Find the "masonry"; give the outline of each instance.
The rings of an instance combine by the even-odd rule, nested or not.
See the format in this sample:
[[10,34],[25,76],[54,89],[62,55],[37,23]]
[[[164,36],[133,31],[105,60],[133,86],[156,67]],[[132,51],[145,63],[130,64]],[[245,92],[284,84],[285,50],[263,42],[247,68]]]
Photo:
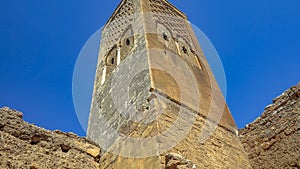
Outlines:
[[266,107],[262,115],[253,122],[249,124],[243,129],[240,132],[240,137],[246,151],[248,152],[251,163],[254,169],[273,168],[287,168],[300,169],[300,97],[300,83],[297,85],[292,87],[273,100],[273,103]]
[[182,163],[182,165],[191,168],[251,168],[247,157],[237,135],[237,128],[204,55],[191,26],[188,21],[186,15],[165,0],[123,0],[109,19],[103,29],[92,102],[87,137],[98,143],[103,150],[101,154],[100,163],[100,168],[132,168],[147,169],[172,168],[171,158],[178,156],[190,160],[191,164]]
[[[6,107],[2,107],[0,111],[0,169],[17,169],[21,168],[28,169],[66,168],[77,169],[104,169],[100,163],[101,152],[103,152],[98,145],[90,140],[76,136],[74,133],[65,133],[59,130],[51,131],[45,129],[26,122],[22,120],[23,113]],[[300,83],[290,88],[274,99],[272,104],[266,107],[265,112],[253,122],[247,125],[244,129],[240,130],[240,139],[250,159],[251,165],[254,169],[261,169],[265,168],[272,169],[285,168],[298,169],[300,165],[299,156],[300,144],[299,140],[300,136],[299,132],[300,116],[299,103],[300,105]],[[195,167],[200,168],[223,168],[222,164],[212,166],[209,162],[215,159],[215,162],[225,160],[224,164],[230,168],[238,168],[241,166],[231,165],[232,161],[226,162],[226,157],[234,158],[239,154],[226,154],[232,151],[229,145],[223,144],[225,141],[218,141],[215,136],[198,149],[204,153],[193,152],[189,155],[185,155],[175,151],[166,153],[160,156],[160,161],[165,169],[190,169]],[[127,160],[126,168],[135,168],[139,165],[143,164],[144,168],[151,168],[154,161],[142,159],[137,164],[137,159]],[[194,157],[190,159],[199,159],[206,165],[200,165],[184,156]],[[189,142],[183,147],[177,147],[183,149],[189,146],[193,147],[195,144]],[[110,158],[106,153],[105,157]],[[229,138],[230,135],[224,138]],[[122,162],[124,165],[124,158]],[[125,168],[124,166],[119,168]]]
[[299,122],[300,84],[292,87],[275,99],[271,105],[267,106],[261,117],[241,130],[238,138],[236,126],[203,53],[185,14],[165,0],[123,0],[117,8],[103,29],[101,45],[95,81],[93,98],[89,123],[88,138],[81,138],[72,133],[65,133],[58,130],[50,131],[22,121],[23,113],[4,107],[0,109],[0,169],[24,168],[37,169],[43,168],[106,169],[160,169],[231,168],[236,169],[259,168],[289,168],[296,169],[300,168],[299,154],[300,148],[300,129]]
[[58,130],[54,131],[50,131],[28,123],[22,120],[23,113],[6,107],[0,108],[0,169],[32,169],[55,168],[89,169],[99,169],[99,160],[100,148],[94,143],[84,138],[79,137],[73,133],[65,133]]

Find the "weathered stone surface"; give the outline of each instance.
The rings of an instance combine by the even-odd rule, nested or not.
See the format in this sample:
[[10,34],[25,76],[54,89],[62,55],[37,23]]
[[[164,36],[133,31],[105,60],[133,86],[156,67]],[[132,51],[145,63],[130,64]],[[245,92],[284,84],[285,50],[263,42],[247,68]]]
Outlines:
[[[107,153],[103,154],[102,161],[103,165],[99,165],[100,159],[100,148],[96,145],[84,138],[80,138],[73,133],[65,133],[58,130],[52,132],[27,123],[22,120],[23,115],[19,112],[5,107],[0,109],[0,122],[1,126],[0,135],[0,168],[6,169],[23,168],[37,169],[50,168],[68,168],[72,169],[91,168],[110,168],[111,160],[115,161],[115,168],[152,169],[160,168],[173,169],[215,168],[226,168],[248,168],[240,164],[248,162],[244,155],[240,150],[238,143],[238,138],[223,128],[219,128],[208,141],[203,144],[199,145],[191,139],[186,139],[175,147],[175,151],[168,152],[157,157],[137,159],[120,157]],[[266,107],[265,112],[256,120],[240,131],[240,137],[246,150],[249,154],[253,168],[258,169],[265,168],[269,169],[286,168],[299,169],[300,131],[300,98],[299,94],[300,88],[300,83],[288,90],[276,99],[272,105]],[[173,114],[165,114],[165,115],[171,125]],[[194,126],[195,130],[199,130],[200,120],[198,120]],[[163,129],[167,123],[160,125]],[[196,131],[190,135],[198,135]],[[158,97],[151,97],[155,100]],[[187,150],[180,152],[177,150]],[[196,164],[192,159],[196,159]],[[173,110],[172,106],[168,109]],[[189,151],[195,149],[198,151]]]
[[0,123],[3,127],[0,131],[0,169],[17,169],[21,168],[28,169],[46,169],[59,168],[82,169],[95,169],[99,168],[99,164],[94,160],[96,160],[94,156],[96,154],[95,150],[100,150],[97,145],[84,138],[81,138],[72,133],[66,133],[59,131],[50,131],[30,124],[22,120],[23,114],[17,111],[9,109],[8,107],[0,108]]
[[165,158],[166,158],[165,169],[196,169],[196,165],[192,163],[192,162],[188,160],[183,158],[181,155],[173,153],[169,153],[171,154],[167,154]]
[[247,125],[244,129],[240,130],[240,138],[246,151],[249,155],[251,163],[254,169],[270,169],[287,168],[300,169],[300,98],[299,94],[300,90],[300,82],[298,85],[292,87],[273,100],[273,104],[267,106],[261,116],[251,123]]
[[[99,56],[87,134],[88,138],[100,144],[103,150],[100,157],[100,168],[116,169],[125,167],[129,169],[140,169],[183,168],[189,167],[206,168],[251,168],[245,153],[237,135],[237,128],[218,86],[215,80],[195,35],[185,15],[167,1],[163,0],[122,0],[119,5],[102,30],[102,36]],[[181,154],[182,158],[169,157],[168,154]],[[182,159],[190,159],[191,163]],[[204,135],[209,135],[206,139]]]
[[95,158],[98,158],[96,157],[100,156],[100,148],[95,147],[91,147],[86,150],[87,153]]

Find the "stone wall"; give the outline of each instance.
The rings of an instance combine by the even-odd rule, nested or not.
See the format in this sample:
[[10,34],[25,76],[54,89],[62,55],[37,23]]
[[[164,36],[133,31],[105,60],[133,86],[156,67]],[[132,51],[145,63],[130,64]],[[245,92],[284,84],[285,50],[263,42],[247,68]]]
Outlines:
[[[21,168],[28,169],[59,168],[82,169],[101,168],[99,162],[100,156],[100,148],[94,143],[85,138],[81,138],[72,133],[64,133],[60,131],[50,131],[22,121],[23,113],[5,107],[0,109],[0,169],[17,169]],[[292,87],[281,95],[273,100],[273,104],[266,107],[261,117],[257,118],[253,123],[247,125],[244,129],[240,130],[240,139],[245,149],[249,156],[251,164],[254,169],[273,169],[284,168],[299,169],[300,167],[300,103],[300,83],[296,86]],[[235,161],[242,160],[234,157],[239,157],[239,154],[229,154],[227,149],[235,143],[230,135],[224,129],[220,128],[215,133],[208,142],[196,148],[203,153],[191,152],[169,152],[155,159],[148,159],[147,167],[150,169],[153,164],[158,163],[164,168],[169,169],[179,169],[210,168],[220,168],[231,164],[231,168],[238,168],[242,167],[233,165]],[[145,163],[145,159],[131,159],[131,164],[128,160],[127,167],[135,168],[141,163]],[[191,140],[187,140],[180,144],[175,149],[185,149],[180,146],[187,147],[192,147],[195,145]],[[186,159],[200,159],[201,163],[191,161]],[[111,157],[118,159],[119,157],[111,155],[106,155],[107,159]],[[198,128],[197,122],[193,128]],[[240,151],[235,148],[236,152]]]
[[[79,137],[73,133],[65,133],[58,130],[50,131],[28,123],[22,120],[23,114],[15,110],[10,109],[7,107],[0,108],[0,168],[3,169],[103,169],[99,163],[101,150],[96,144],[90,141],[85,138]],[[195,164],[185,158],[181,155],[174,153],[170,153],[163,157],[164,168],[169,169],[195,169]],[[130,167],[139,169],[138,167],[138,163],[129,163],[125,166],[118,167],[121,169]],[[153,169],[153,165],[156,161],[149,161],[148,166],[149,169]],[[156,162],[161,163],[161,160]]]
[[72,133],[64,133],[60,131],[49,131],[23,121],[22,119],[23,113],[5,107],[0,109],[0,169],[43,169],[45,168],[58,169],[62,168],[67,169],[98,169],[99,156],[100,150],[95,144],[85,138],[81,138]]
[[292,87],[273,100],[273,104],[267,106],[261,116],[252,123],[247,125],[244,129],[240,130],[240,138],[247,153],[248,152],[251,163],[254,169],[283,169],[287,168],[300,169],[300,83],[296,86]]

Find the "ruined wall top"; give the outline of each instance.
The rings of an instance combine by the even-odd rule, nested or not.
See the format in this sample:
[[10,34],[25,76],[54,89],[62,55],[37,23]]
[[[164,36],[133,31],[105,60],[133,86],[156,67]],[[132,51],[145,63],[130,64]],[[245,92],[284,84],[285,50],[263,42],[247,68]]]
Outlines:
[[262,115],[253,122],[247,125],[244,129],[240,130],[240,138],[247,153],[254,169],[271,168],[299,168],[300,166],[299,154],[300,150],[300,83],[297,85],[292,87],[284,92],[279,96],[273,99],[273,103],[266,107]]

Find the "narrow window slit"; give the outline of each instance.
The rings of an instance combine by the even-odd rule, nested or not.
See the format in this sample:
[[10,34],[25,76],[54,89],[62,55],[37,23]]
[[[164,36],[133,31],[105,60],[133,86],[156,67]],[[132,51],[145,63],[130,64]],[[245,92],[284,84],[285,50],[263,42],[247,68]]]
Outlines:
[[187,50],[186,47],[185,48],[183,45],[182,50],[185,54],[187,54]]
[[168,41],[168,37],[164,32],[163,35],[164,40]]
[[200,59],[197,54],[194,54],[197,64],[200,70],[202,70],[201,60]]
[[103,70],[102,77],[101,84],[102,86],[105,82],[106,76],[106,65]]
[[114,64],[114,58],[111,59],[111,64]]
[[120,50],[121,50],[119,46],[117,49],[117,65],[121,64],[120,63],[121,58],[121,54]]
[[176,38],[175,42],[178,54],[181,55],[180,46],[179,48],[178,40]]
[[126,39],[126,44],[127,46],[130,45],[130,40],[128,39]]

